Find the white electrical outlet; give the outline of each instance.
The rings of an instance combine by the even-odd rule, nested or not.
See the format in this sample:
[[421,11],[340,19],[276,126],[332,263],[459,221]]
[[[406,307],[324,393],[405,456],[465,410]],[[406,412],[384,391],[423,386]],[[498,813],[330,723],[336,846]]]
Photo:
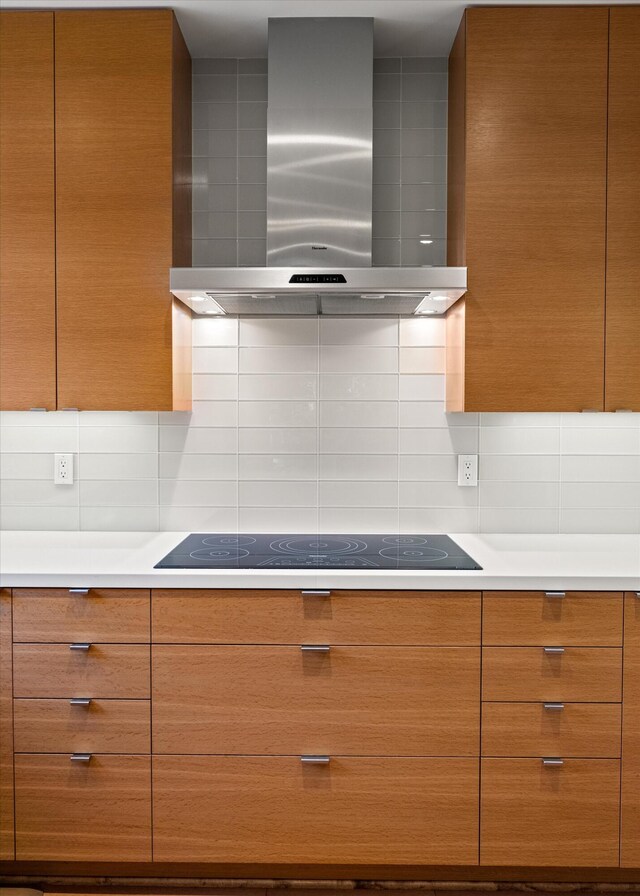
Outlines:
[[458,455],[458,485],[468,487],[477,487],[478,483],[478,455]]
[[54,454],[54,484],[67,485],[72,485],[74,480],[73,471],[73,454],[67,453]]

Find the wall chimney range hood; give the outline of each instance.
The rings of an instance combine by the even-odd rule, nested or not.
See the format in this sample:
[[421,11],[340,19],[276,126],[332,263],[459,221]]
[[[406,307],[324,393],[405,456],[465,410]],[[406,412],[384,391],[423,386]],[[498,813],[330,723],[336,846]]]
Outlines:
[[267,266],[235,268],[213,267],[172,268],[170,286],[172,293],[197,314],[373,315],[441,314],[466,292],[466,268],[430,267],[372,267],[372,146],[373,18],[277,18],[269,20],[267,158]]

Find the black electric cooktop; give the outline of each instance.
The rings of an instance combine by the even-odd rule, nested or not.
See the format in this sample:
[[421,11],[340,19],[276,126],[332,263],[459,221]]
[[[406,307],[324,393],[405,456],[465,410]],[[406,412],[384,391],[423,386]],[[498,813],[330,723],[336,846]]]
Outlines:
[[223,534],[198,533],[190,535],[158,563],[154,568],[188,569],[192,568],[233,569],[279,568],[284,569],[363,569],[446,570],[482,568],[447,535],[393,535]]

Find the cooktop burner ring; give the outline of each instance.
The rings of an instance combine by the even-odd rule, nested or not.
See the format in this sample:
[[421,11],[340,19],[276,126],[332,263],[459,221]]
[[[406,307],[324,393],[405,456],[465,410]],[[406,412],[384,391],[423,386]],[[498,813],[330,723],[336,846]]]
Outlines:
[[232,546],[226,547],[215,547],[210,550],[206,549],[199,549],[192,551],[189,555],[192,559],[211,562],[235,562],[250,555],[250,551]]
[[279,553],[296,555],[301,554],[317,557],[352,554],[358,553],[367,549],[367,543],[349,538],[316,536],[318,537],[304,538],[292,537],[271,542],[270,548]]
[[438,549],[416,545],[415,547],[407,546],[398,546],[394,548],[385,548],[379,551],[380,556],[394,560],[400,563],[423,563],[436,562],[447,559],[449,555],[446,551]]
[[202,544],[208,546],[224,548],[231,547],[242,547],[251,545],[256,543],[256,539],[249,536],[222,535],[218,536],[211,536],[202,538]]
[[425,545],[428,543],[426,538],[413,536],[398,535],[400,536],[388,537],[383,538],[382,541],[386,544],[397,546],[410,545]]

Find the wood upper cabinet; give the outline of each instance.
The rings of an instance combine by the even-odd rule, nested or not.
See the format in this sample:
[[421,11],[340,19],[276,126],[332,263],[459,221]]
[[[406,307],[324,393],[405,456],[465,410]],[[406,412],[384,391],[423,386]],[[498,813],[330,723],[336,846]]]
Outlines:
[[54,166],[53,13],[3,11],[0,15],[0,215],[0,409],[27,410],[33,407],[56,409]]
[[606,343],[605,410],[612,411],[624,409],[640,412],[640,6],[610,8],[610,42],[608,124],[607,250],[606,291]]
[[[468,266],[468,293],[448,316],[447,405],[450,411],[573,411],[604,408],[604,381],[608,8],[530,6],[467,9],[450,57],[449,108],[448,264]],[[638,358],[637,331],[633,350]]]
[[169,267],[190,264],[190,167],[191,161],[190,58],[172,10],[96,10],[55,12],[56,204],[58,353],[58,407],[101,410],[166,410],[190,408],[190,315],[173,301],[169,289]]
[[628,593],[625,598],[624,696],[623,717],[622,760],[621,862],[622,867],[640,867],[640,591],[636,594]]

